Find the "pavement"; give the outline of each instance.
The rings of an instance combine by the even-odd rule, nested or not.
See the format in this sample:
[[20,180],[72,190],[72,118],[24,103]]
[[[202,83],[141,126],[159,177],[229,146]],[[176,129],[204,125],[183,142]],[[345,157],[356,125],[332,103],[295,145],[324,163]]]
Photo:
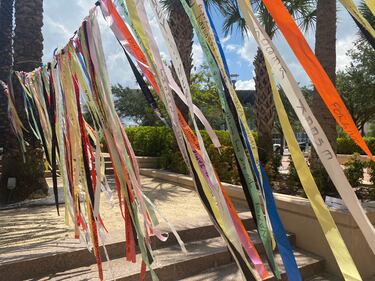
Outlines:
[[[58,216],[54,202],[52,188],[49,196],[43,199],[31,200],[26,201],[21,205],[6,209],[0,210],[0,264],[27,258],[76,249],[85,246],[82,242],[74,238],[74,233],[72,224],[69,220],[67,225],[65,219],[64,204],[60,205],[60,216]],[[143,187],[145,193],[156,206],[159,212],[171,223],[177,228],[191,224],[197,224],[203,221],[209,221],[208,216],[195,191],[172,184],[163,182],[150,178],[142,176],[141,180]],[[108,230],[107,240],[125,238],[124,223],[118,205],[118,201],[115,195],[112,201],[108,201],[102,193],[101,206],[101,214],[105,225]],[[246,207],[237,203],[236,207],[240,212],[248,211]],[[161,222],[160,227],[166,229],[166,225],[161,218]],[[60,198],[63,198],[62,188],[59,187]],[[113,186],[113,179],[109,178],[110,185]]]

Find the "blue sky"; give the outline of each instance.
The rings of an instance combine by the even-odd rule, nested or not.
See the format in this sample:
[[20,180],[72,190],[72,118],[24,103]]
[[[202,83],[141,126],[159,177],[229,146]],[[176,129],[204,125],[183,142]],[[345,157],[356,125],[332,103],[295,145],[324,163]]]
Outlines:
[[[43,61],[47,62],[51,59],[54,48],[63,47],[79,26],[82,20],[88,13],[89,9],[94,6],[95,1],[85,0],[44,0],[44,24],[43,28],[44,42],[44,54]],[[253,74],[253,66],[252,64],[257,48],[255,41],[251,38],[247,38],[243,39],[240,34],[236,33],[226,36],[221,32],[221,27],[223,20],[220,14],[214,11],[212,15],[214,21],[223,45],[225,54],[227,58],[230,72],[239,75],[236,85],[237,89],[254,89]],[[119,83],[125,86],[133,87],[137,87],[134,77],[126,60],[122,50],[99,12],[99,20],[107,64],[109,71],[112,84]],[[350,61],[346,54],[349,49],[353,47],[353,41],[358,37],[356,28],[351,18],[344,8],[338,2],[337,55],[337,69],[343,69],[348,65]],[[280,33],[274,39],[275,43],[297,80],[302,85],[309,85],[310,81]],[[163,56],[168,59],[167,51],[155,19],[150,11],[149,16],[156,40]],[[198,66],[204,63],[204,56],[199,44],[195,41],[193,47],[193,53],[194,65]],[[314,48],[314,32],[311,31],[305,35],[312,49]]]

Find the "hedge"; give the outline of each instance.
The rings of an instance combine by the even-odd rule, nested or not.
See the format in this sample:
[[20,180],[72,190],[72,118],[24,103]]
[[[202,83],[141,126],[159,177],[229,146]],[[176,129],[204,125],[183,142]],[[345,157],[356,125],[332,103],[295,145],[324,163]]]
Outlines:
[[[164,127],[159,127],[143,126],[141,127],[127,128],[126,132],[137,156],[149,156],[160,157],[160,167],[179,173],[187,173],[187,168],[180,153],[173,133],[171,129]],[[220,153],[213,145],[206,131],[201,131],[202,137],[210,158],[221,180],[227,182],[235,184],[239,183],[239,178],[232,145],[228,131],[215,131],[221,143]],[[356,152],[363,153],[361,149],[349,138],[337,138],[337,149],[339,154],[352,154]],[[375,137],[364,137],[365,140],[371,151],[375,154]],[[257,141],[257,135],[255,131],[254,136]]]
[[[160,157],[160,163],[161,167],[179,173],[188,173],[187,168],[184,162],[173,133],[171,129],[164,127],[153,127],[141,126],[143,127],[127,128],[126,131],[128,137],[137,156],[156,156]],[[213,145],[206,131],[200,131],[209,156],[213,163],[221,180],[226,182],[235,183],[239,183],[239,178],[236,165],[233,148],[232,147],[229,133],[225,131],[215,131],[221,143],[220,153]]]
[[126,132],[131,143],[134,151],[137,156],[152,156],[157,157],[161,156],[162,152],[174,142],[174,138],[170,129],[165,127],[142,126],[142,127],[127,128]]
[[[337,153],[340,154],[350,154],[357,153],[364,154],[364,153],[361,148],[358,147],[352,139],[345,137],[341,137],[337,139]],[[375,137],[364,137],[364,139],[370,150],[374,155],[375,152]]]

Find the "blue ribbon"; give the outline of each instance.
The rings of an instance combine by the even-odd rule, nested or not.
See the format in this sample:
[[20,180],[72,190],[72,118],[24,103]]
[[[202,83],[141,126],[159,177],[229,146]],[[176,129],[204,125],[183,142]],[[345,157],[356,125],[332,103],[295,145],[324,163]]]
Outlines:
[[[303,281],[295,259],[292,248],[287,237],[286,233],[278,213],[270,183],[262,165],[260,165],[260,170],[263,180],[263,184],[262,184],[257,166],[255,162],[248,137],[240,119],[239,121],[241,128],[242,134],[244,137],[245,143],[251,159],[251,164],[257,179],[258,185],[263,191],[266,202],[266,209],[270,219],[278,249],[283,261],[288,279],[291,281]],[[214,34],[215,39],[227,74],[229,76],[229,71],[221,43],[214,25],[206,2],[205,3],[205,7],[209,22]]]
[[215,27],[210,14],[209,11],[207,4],[207,1],[204,1],[205,5],[205,9],[208,17],[211,28],[213,31],[215,39],[216,42],[224,65],[225,70],[228,76],[230,76],[229,69],[227,63],[222,47],[221,43],[219,38]]

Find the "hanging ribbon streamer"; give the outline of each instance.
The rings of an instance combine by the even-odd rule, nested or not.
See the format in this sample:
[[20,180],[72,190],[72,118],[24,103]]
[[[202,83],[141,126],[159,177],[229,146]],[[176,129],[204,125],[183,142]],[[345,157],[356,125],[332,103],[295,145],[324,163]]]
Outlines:
[[162,116],[159,110],[156,102],[153,96],[146,83],[142,83],[143,79],[141,75],[136,68],[135,64],[134,64],[126,50],[124,49],[125,54],[130,65],[132,70],[136,77],[136,79],[141,88],[142,92],[144,95],[147,101],[156,114],[163,123],[167,126],[169,126],[166,121]]
[[292,157],[293,162],[295,166],[303,188],[309,200],[319,222],[322,228],[324,234],[345,280],[362,280],[350,254],[332,217],[329,210],[325,204],[323,199],[316,184],[302,152],[299,146],[292,128],[289,121],[286,111],[283,105],[269,65],[267,62],[267,69],[271,84],[271,87],[276,109],[285,138]]
[[[264,4],[273,18],[298,59],[311,79],[322,99],[338,123],[343,129],[374,162],[375,159],[372,154],[357,128],[350,114],[335,87],[327,74],[316,57],[306,41],[302,33],[284,5],[281,0],[263,0]],[[352,0],[340,0],[344,3],[347,3]]]
[[[51,74],[49,76],[49,81],[50,103],[50,120],[52,133],[51,146],[51,165],[52,171],[53,187],[55,199],[55,202],[58,214],[59,216],[59,208],[57,184],[57,158],[56,160],[58,149],[57,145],[56,126],[56,99],[53,84],[53,78]],[[48,65],[49,67],[50,69],[50,65]]]
[[[346,9],[350,14],[356,24],[361,31],[364,36],[374,49],[375,49],[375,30],[374,28],[366,19],[361,13],[358,9],[354,2],[351,0],[340,0],[341,3]],[[370,2],[370,0],[366,0],[367,7],[368,6],[371,10],[374,15],[375,15],[374,10],[375,12],[375,3],[374,1]]]
[[[250,156],[252,162],[253,170],[256,175],[257,180],[259,185],[262,189],[265,196],[265,202],[267,213],[271,218],[270,219],[277,243],[280,252],[286,269],[287,274],[290,280],[301,280],[300,273],[295,259],[293,253],[291,246],[287,238],[286,233],[279,216],[277,210],[274,198],[273,199],[272,189],[265,173],[263,167],[260,166],[261,172],[260,176],[256,164],[255,157],[250,145],[247,141],[246,144],[251,155]],[[206,13],[208,17],[211,27],[215,37],[215,40],[219,49],[227,74],[229,74],[229,69],[228,69],[224,53],[222,49],[221,44],[212,20],[210,16],[209,10],[205,2]],[[244,132],[243,125],[241,127]],[[262,178],[265,178],[263,183]]]
[[[150,33],[152,32],[143,30],[143,28],[147,28],[148,26],[147,22],[142,22],[142,24],[140,24],[140,19],[144,20],[144,19],[148,17],[138,16],[135,12],[140,12],[144,14],[145,14],[141,4],[139,2],[136,4],[131,1],[127,1],[127,10],[129,13],[129,19],[134,18],[132,19],[136,22],[132,22],[130,25],[134,27],[136,26],[137,30],[134,31],[134,34],[138,34],[139,37],[141,41],[142,41],[142,38],[146,38],[145,34],[146,31],[148,35],[152,34]],[[225,225],[229,223],[230,223],[231,217],[235,219],[237,217],[236,222],[237,224],[240,223],[238,216],[233,216],[236,214],[234,213],[232,208],[230,208],[232,214],[225,220],[222,219],[226,217],[222,217],[221,213],[213,212],[214,216],[215,216],[220,228],[224,227],[223,229],[224,231],[224,240],[225,238],[228,242],[227,235],[232,235],[227,231],[233,227],[225,227]],[[144,49],[149,51],[145,53],[149,55],[148,59],[152,61],[155,58],[160,61],[160,55],[158,55],[158,51],[155,45],[152,41],[153,40],[150,41],[149,42],[150,38],[149,36],[149,40],[145,41],[142,42]],[[212,200],[218,200],[213,198],[208,201],[204,201],[206,200],[203,198],[210,198],[212,195],[209,194],[213,191],[214,191],[213,187],[209,187],[211,188],[211,192],[209,192],[209,189],[201,190],[204,191],[200,193],[203,197],[201,197],[204,202],[213,202]],[[197,142],[197,146],[199,141],[199,140],[195,138],[193,133],[189,130],[187,126],[183,125],[183,131],[193,142]],[[199,168],[201,170],[205,166],[201,166],[203,164],[208,166],[209,167],[212,165],[206,161],[208,156],[204,155],[207,152],[203,152],[203,157],[203,158],[199,157],[200,161],[203,160],[202,164],[199,165],[199,166],[195,166],[196,168],[195,169]],[[211,180],[217,181],[218,179],[214,177],[213,179],[212,176],[216,173],[212,172],[210,173],[204,172],[204,175],[206,175],[206,177],[202,176],[199,181],[206,180],[210,181]],[[197,153],[191,153],[189,150],[189,145],[187,145],[188,153],[188,154],[193,161],[194,164],[195,162],[194,158],[198,157],[198,151],[195,152]],[[223,202],[221,204],[230,204],[229,198],[225,197],[225,192],[224,195],[224,202],[222,198],[219,202]],[[165,69],[161,64],[157,69],[153,69],[153,72],[157,74],[160,70]],[[236,255],[235,252],[239,253],[238,252],[238,250],[241,250],[241,247],[239,248],[234,245],[236,247],[234,248],[230,248],[232,252]],[[195,179],[197,179],[196,176],[198,176],[201,172],[198,173],[199,170],[195,172],[193,169],[193,173],[195,176],[196,174]],[[241,228],[236,227],[233,229],[239,229],[241,234],[244,230],[243,227]],[[183,124],[183,119],[181,115],[179,115],[180,123],[181,124]],[[220,196],[215,198],[220,198],[221,195],[216,190],[215,192],[216,196]],[[233,238],[229,239],[233,242],[229,242],[230,246],[234,242]],[[206,203],[205,205],[208,209],[208,211],[211,210],[211,207],[209,208]],[[161,89],[164,89],[168,91],[169,90],[165,87],[161,87]],[[243,264],[243,262],[239,261],[236,257],[236,261]],[[160,10],[159,6],[154,6],[155,8]],[[222,206],[221,209],[224,207],[223,211],[224,210],[226,209],[225,205]],[[221,187],[219,187],[219,191],[221,188],[221,192],[224,192]],[[151,62],[151,65],[155,64],[155,62]],[[254,264],[259,264],[259,259],[258,261]],[[156,5],[159,3],[150,3]],[[213,182],[212,182],[208,185],[211,186]],[[158,78],[159,82],[160,80],[164,81],[165,80],[159,79]],[[199,186],[203,186],[197,184],[199,190]],[[247,233],[244,237],[248,237]],[[210,205],[215,206],[217,204],[213,205],[212,205],[213,203]],[[221,219],[217,220],[217,219],[221,217]],[[246,258],[244,261],[246,262]],[[246,243],[249,243],[249,239],[248,242]],[[190,138],[193,137],[193,139]],[[202,185],[205,186],[207,185]],[[230,219],[229,221],[227,220]],[[238,243],[237,241],[236,244]],[[264,268],[263,271],[265,270]]]
[[[136,40],[134,39],[127,26],[122,20],[120,16],[112,2],[107,0],[103,0],[101,7],[103,15],[110,24],[112,30],[124,49],[135,58],[138,66],[142,71],[149,82],[160,97],[160,91],[146,58]],[[218,148],[220,147],[220,143],[217,137],[209,123],[200,110],[193,104],[195,114],[204,126],[214,145]],[[169,68],[166,72],[170,86],[176,93],[183,103],[187,105],[187,101],[186,98],[177,84],[173,79],[171,75],[168,75]],[[151,59],[150,49],[146,44],[140,44]],[[140,43],[145,42],[147,42],[146,35],[138,36]],[[137,35],[138,31],[133,32]],[[128,16],[129,20],[130,16]],[[142,41],[142,39],[146,41]]]
[[248,26],[262,51],[276,78],[282,87],[298,117],[302,125],[310,139],[322,163],[348,209],[357,223],[370,247],[375,253],[375,230],[365,213],[346,177],[324,132],[313,114],[298,85],[280,54],[269,37],[259,23],[256,18],[249,3],[243,0],[238,0],[240,8]]
[[0,81],[0,85],[3,89],[3,94],[7,97],[8,101],[8,116],[10,121],[11,127],[17,138],[18,139],[23,153],[26,151],[26,146],[24,140],[23,134],[23,130],[25,130],[25,128],[17,112],[17,110],[15,104],[15,99],[12,91],[10,91],[8,85],[2,81]]
[[[140,249],[142,260],[142,276],[147,266],[154,281],[158,279],[151,265],[154,260],[150,243],[150,235],[155,235],[164,242],[167,236],[156,229],[158,221],[155,215],[155,206],[148,203],[141,189],[139,170],[135,156],[119,118],[116,114],[103,52],[99,28],[96,19],[95,9],[92,9],[80,28],[64,49],[56,53],[53,62],[30,73],[16,73],[27,96],[33,102],[27,103],[33,108],[31,112],[37,112],[32,121],[35,133],[42,139],[45,152],[52,166],[55,196],[58,203],[56,166],[58,162],[64,188],[66,223],[71,218],[74,223],[75,237],[85,240],[90,251],[93,247],[98,267],[100,280],[104,280],[104,275],[99,247],[101,243],[108,260],[108,255],[104,245],[106,228],[100,214],[100,188],[110,193],[104,173],[104,165],[103,158],[100,154],[99,129],[103,135],[108,147],[113,166],[120,208],[126,227],[126,256],[129,261],[136,262],[136,247]],[[94,123],[95,130],[88,125],[84,118],[81,103],[84,99]],[[171,229],[184,250],[183,243],[172,226]],[[18,135],[22,138],[21,122],[17,127]],[[143,218],[143,228],[139,220],[139,212]],[[79,194],[85,194],[82,202]],[[96,148],[94,154],[92,142]],[[17,120],[15,114],[12,120]]]
[[[247,171],[247,176],[242,178],[245,179],[244,186],[248,186],[252,183],[246,183],[246,179],[250,176],[252,177],[250,168],[248,164],[244,149],[239,146],[240,142],[233,139],[232,142],[234,145],[235,150],[237,159],[240,166],[240,172],[242,169],[242,172]],[[238,102],[235,109],[233,103],[229,103],[229,105],[232,104],[232,110],[228,108],[225,110],[226,104],[225,106],[226,100],[221,99],[224,103],[224,112],[234,112],[235,116],[237,116],[238,112],[243,112],[242,106]],[[199,14],[195,17],[200,21],[199,23],[203,32],[209,30],[207,23],[204,20],[204,14]],[[250,208],[253,209],[253,212],[258,212],[258,216],[253,217],[256,219],[259,218],[262,220],[264,225],[264,220],[259,212],[260,207],[258,202],[255,203],[250,204]],[[211,43],[215,42],[211,36],[211,39],[207,33],[203,36],[205,36],[206,42],[210,42],[211,51],[216,54],[218,53],[215,49],[215,45]],[[239,140],[238,131],[235,126],[237,125],[231,126],[229,122],[228,128],[230,129],[232,138],[237,135],[237,139]],[[249,201],[253,200],[252,198],[258,199],[258,194],[254,186],[251,190],[251,196],[249,193],[247,196]],[[267,236],[264,236],[265,234],[267,235],[264,231],[265,227],[260,224],[262,230],[259,231],[261,236],[263,235],[263,241],[267,241]],[[203,40],[200,41],[202,45],[203,49],[208,56],[210,56],[210,51],[202,44]],[[249,138],[245,134],[245,139],[249,150],[251,150],[251,146],[249,142]],[[294,267],[294,272],[298,272],[298,270],[295,261],[293,266],[291,263],[289,269]],[[289,260],[294,260],[293,255],[291,250],[288,254],[289,256]],[[235,124],[231,121],[228,120],[234,119],[230,115],[226,114],[227,120]],[[243,124],[246,123],[240,123],[241,127],[240,129],[245,132]],[[255,171],[260,167],[254,164],[253,167]],[[287,242],[285,231],[282,235]],[[215,59],[220,60],[220,58],[217,54]],[[219,72],[213,68],[213,73]],[[215,67],[215,63],[211,63],[211,66]],[[193,5],[192,10],[198,7]],[[260,178],[258,175],[258,183],[260,183]],[[204,7],[203,2],[199,7]],[[222,71],[222,75],[225,75],[225,71]],[[228,97],[229,95],[227,92],[226,96]],[[237,97],[235,95],[235,103]],[[285,250],[282,254],[286,254]],[[199,32],[197,32],[198,36],[199,39]],[[194,21],[192,21],[193,25],[194,27]],[[277,268],[275,272],[277,275]],[[223,65],[226,63],[220,63]],[[274,216],[273,219],[277,219]],[[284,259],[288,261],[288,258]],[[253,182],[255,180],[250,180]],[[213,60],[209,60],[209,62]],[[267,206],[267,202],[265,205]],[[256,145],[255,150],[256,152]],[[197,12],[197,10],[194,11]],[[231,85],[228,86],[231,87]],[[271,254],[270,253],[269,258]],[[220,85],[219,88],[220,90]],[[233,94],[233,89],[232,92]]]
[[[238,125],[236,123],[233,114],[238,114],[230,109],[231,99],[229,104],[228,99],[230,96],[229,90],[226,86],[230,84],[224,82],[219,70],[216,62],[206,42],[210,41],[204,38],[198,23],[193,15],[193,11],[184,3],[182,3],[196,31],[203,50],[206,55],[209,65],[213,74],[214,79],[218,86],[219,96],[225,115],[227,124],[231,134],[230,134],[236,155],[237,163],[239,166],[240,177],[244,188],[245,195],[257,227],[261,240],[264,244],[267,251],[267,256],[273,266],[273,270],[277,273],[278,270],[273,262],[273,258],[270,233],[265,222],[265,218],[260,205],[259,197],[251,170],[242,142],[240,138]],[[202,30],[207,30],[206,28],[202,28]],[[225,74],[225,71],[220,72]],[[232,102],[232,109],[234,106]],[[211,41],[212,44],[215,41]]]
[[365,2],[368,7],[374,16],[375,16],[375,2],[372,0],[365,0]]

